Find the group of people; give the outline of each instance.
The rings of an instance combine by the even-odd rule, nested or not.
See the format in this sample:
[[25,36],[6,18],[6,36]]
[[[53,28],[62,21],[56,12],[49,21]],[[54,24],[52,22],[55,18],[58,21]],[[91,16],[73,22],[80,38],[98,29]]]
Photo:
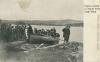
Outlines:
[[[0,36],[1,34],[0,38],[3,38],[1,39],[6,38],[7,41],[20,40],[25,40],[30,38],[30,35],[35,35],[46,36],[50,36],[54,38],[58,37],[59,39],[60,35],[60,34],[56,32],[56,29],[54,28],[44,30],[46,29],[40,29],[34,28],[34,32],[31,25],[29,24],[27,25],[23,24],[25,25],[17,24],[14,25],[10,24],[1,24],[0,29]],[[69,40],[70,32],[70,26],[66,26],[62,31],[63,31],[63,35],[64,41],[66,44]],[[27,35],[26,33],[27,31]]]
[[56,29],[54,28],[44,30],[46,29],[40,29],[34,28],[34,32],[36,35],[45,36],[50,36],[55,38],[56,37],[60,37],[60,34],[56,32]]
[[[48,30],[34,28],[34,33],[33,31],[31,25],[30,28],[27,30],[29,30],[28,33],[30,32],[30,34],[29,35],[31,34],[43,36],[50,36],[54,38],[59,38],[61,36],[59,35],[61,34],[57,33],[55,28],[47,29]],[[63,29],[62,31],[63,33],[64,42],[67,43],[69,42],[70,32],[70,25],[68,25],[64,28]],[[28,37],[29,37],[29,36],[28,36]]]
[[14,25],[14,26],[10,24],[1,24],[0,29],[0,34],[2,39],[7,38],[5,39],[9,42],[10,41],[17,40],[21,40],[25,39],[25,30],[26,26],[24,25]]

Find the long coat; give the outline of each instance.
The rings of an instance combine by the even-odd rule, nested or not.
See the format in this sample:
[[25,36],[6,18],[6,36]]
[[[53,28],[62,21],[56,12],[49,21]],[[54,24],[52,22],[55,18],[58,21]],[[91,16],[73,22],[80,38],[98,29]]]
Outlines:
[[64,40],[68,41],[69,39],[70,33],[70,29],[68,28],[64,28],[63,30],[63,34]]

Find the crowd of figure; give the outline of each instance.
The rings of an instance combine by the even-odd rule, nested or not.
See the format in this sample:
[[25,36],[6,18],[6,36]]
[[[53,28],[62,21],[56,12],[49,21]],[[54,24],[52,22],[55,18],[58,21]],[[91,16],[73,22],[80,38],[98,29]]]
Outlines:
[[[9,42],[10,41],[24,40],[31,38],[30,37],[30,35],[36,35],[43,36],[47,36],[55,38],[59,38],[60,36],[60,34],[56,32],[56,29],[55,28],[47,29],[38,29],[36,28],[32,29],[32,26],[29,24],[25,25],[27,24],[13,24],[15,25],[9,24],[0,24],[0,38]],[[63,34],[64,41],[65,43],[69,41],[70,31],[70,26],[67,26],[62,30]]]
[[[49,36],[55,38],[57,37],[58,39],[60,36],[60,34],[56,32],[56,29],[55,28],[47,29],[48,30],[44,29],[40,29],[34,28],[34,30],[33,30],[31,25],[29,23],[28,25],[24,24],[13,24],[15,25],[9,24],[1,24],[0,27],[0,38],[2,38],[4,40],[9,41],[7,42],[11,41],[24,40],[31,38],[30,37],[30,35],[34,35],[45,36]],[[26,35],[26,33],[27,33],[27,34]]]
[[16,25],[14,26],[10,24],[1,24],[0,29],[0,36],[1,34],[0,38],[9,42],[10,41],[16,40],[14,41],[18,40],[22,40],[25,39],[25,31],[26,25]]
[[36,35],[45,36],[50,36],[55,38],[58,37],[59,39],[60,35],[60,34],[56,32],[56,29],[55,28],[47,29],[40,29],[34,28],[34,32]]

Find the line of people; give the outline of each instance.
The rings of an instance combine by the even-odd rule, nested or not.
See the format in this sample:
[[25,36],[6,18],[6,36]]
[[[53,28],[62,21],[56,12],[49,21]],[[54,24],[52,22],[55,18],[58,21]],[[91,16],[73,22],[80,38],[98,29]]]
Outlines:
[[[34,28],[34,32],[31,25],[29,23],[28,25],[24,24],[20,25],[22,24],[17,24],[13,25],[11,24],[7,24],[3,23],[5,24],[0,24],[0,38],[9,42],[10,41],[23,40],[29,39],[30,37],[30,35],[35,35],[46,36],[50,36],[54,38],[59,38],[60,36],[60,34],[56,32],[56,29],[54,28],[44,30],[46,29],[40,29]],[[65,27],[62,31],[63,31],[63,35],[64,41],[66,44],[69,40],[70,34],[70,26],[69,25]],[[26,30],[27,28],[27,31]],[[27,33],[27,36],[26,34]]]
[[[35,35],[46,36],[50,36],[55,38],[58,37],[59,39],[60,35],[60,34],[56,32],[56,29],[54,28],[49,29],[45,30],[46,29],[40,29],[34,28],[34,32],[31,25],[29,23],[28,25],[24,24],[25,25],[17,24],[13,24],[15,25],[9,24],[4,24],[6,23],[2,24],[1,23],[0,30],[0,38],[2,38],[4,40],[9,41],[7,42],[11,41],[24,40],[31,38],[30,37],[30,35]],[[27,30],[27,31],[26,32],[26,30]],[[26,35],[26,33],[27,33],[27,34]]]
[[15,40],[14,41],[18,40],[22,40],[26,38],[25,35],[25,31],[26,25],[18,25],[12,26],[12,24],[1,24],[0,29],[0,36],[1,34],[0,38],[7,41],[7,42],[11,41]]

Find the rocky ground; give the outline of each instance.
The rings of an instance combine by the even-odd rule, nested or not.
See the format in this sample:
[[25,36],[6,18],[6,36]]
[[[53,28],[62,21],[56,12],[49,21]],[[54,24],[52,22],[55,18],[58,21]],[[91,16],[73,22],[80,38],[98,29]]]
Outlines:
[[[0,58],[1,62],[83,62],[83,44],[81,43],[75,42],[71,42],[67,44],[62,44],[57,46],[45,48],[46,47],[49,45],[40,44],[42,45],[37,45],[29,44],[25,43],[18,47],[17,45],[17,48],[21,49],[20,48],[23,50],[10,49],[6,47],[7,49],[4,50],[2,54],[0,52]],[[23,48],[22,45],[24,46]]]

